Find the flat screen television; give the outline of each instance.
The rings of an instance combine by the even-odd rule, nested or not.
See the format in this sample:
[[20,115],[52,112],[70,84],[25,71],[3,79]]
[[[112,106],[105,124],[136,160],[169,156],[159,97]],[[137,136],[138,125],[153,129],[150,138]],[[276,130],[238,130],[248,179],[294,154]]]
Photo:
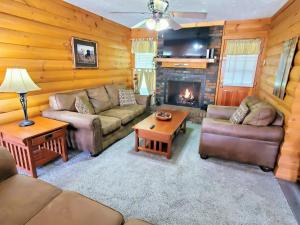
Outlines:
[[203,28],[189,28],[181,29],[176,31],[172,30],[165,30],[159,34],[163,41],[163,53],[162,57],[169,58],[205,58],[209,42],[209,30],[208,26]]

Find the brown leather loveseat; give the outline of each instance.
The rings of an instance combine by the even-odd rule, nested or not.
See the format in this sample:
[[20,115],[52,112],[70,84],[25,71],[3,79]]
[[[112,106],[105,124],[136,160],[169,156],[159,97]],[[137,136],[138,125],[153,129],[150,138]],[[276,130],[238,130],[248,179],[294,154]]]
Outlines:
[[[77,193],[69,191],[64,191],[59,188],[37,179],[20,175],[17,172],[14,160],[7,150],[0,148],[0,224],[3,225],[120,225],[124,224],[124,219],[122,214],[108,207]],[[144,221],[135,219],[127,221],[124,225],[152,225]]]
[[[274,111],[274,118],[269,125],[265,126],[257,125],[234,124],[230,122],[230,118],[238,107],[223,106],[209,105],[207,112],[207,117],[203,119],[201,134],[199,152],[202,159],[206,159],[210,156],[252,164],[260,166],[265,171],[271,171],[275,166],[279,148],[283,138],[283,116],[280,112]],[[256,110],[260,110],[259,107],[267,105],[256,97],[250,96],[242,101],[250,107],[250,112]],[[260,112],[260,116],[264,116],[264,112]]]

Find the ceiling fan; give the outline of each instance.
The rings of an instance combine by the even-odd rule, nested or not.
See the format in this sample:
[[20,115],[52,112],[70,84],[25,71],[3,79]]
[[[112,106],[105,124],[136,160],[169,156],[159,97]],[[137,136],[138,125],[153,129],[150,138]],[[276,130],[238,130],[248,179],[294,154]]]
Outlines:
[[145,19],[133,26],[132,28],[139,28],[144,26],[145,24],[148,29],[153,30],[160,31],[168,28],[172,28],[174,30],[178,30],[182,28],[182,26],[174,20],[174,17],[185,18],[191,18],[204,19],[208,16],[206,12],[190,12],[172,11],[168,11],[169,5],[169,4],[168,0],[149,0],[148,5],[149,12],[111,12],[109,13],[116,14],[137,14],[148,15],[149,13],[150,18]]

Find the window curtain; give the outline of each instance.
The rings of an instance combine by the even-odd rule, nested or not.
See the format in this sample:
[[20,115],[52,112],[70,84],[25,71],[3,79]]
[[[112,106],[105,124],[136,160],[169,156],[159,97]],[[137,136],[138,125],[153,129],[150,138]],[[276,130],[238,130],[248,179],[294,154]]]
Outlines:
[[[137,88],[135,88],[139,91],[141,87],[143,79],[145,79],[146,84],[148,91],[148,93],[153,95],[155,94],[156,84],[156,73],[154,63],[152,69],[146,68],[135,68],[135,73],[137,76]],[[151,53],[155,56],[157,53],[157,41],[153,39],[133,39],[132,42],[132,52],[133,54],[142,53]]]
[[228,40],[227,43],[225,54],[228,55],[258,55],[260,52],[260,48],[261,40],[259,39],[247,39],[243,40]]

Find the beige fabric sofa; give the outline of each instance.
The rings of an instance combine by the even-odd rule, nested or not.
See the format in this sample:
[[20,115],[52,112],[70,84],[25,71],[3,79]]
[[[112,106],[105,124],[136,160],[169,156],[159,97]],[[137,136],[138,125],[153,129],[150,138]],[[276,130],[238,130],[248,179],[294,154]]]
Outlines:
[[[118,96],[119,87],[116,85],[107,85],[89,89],[88,89],[64,93],[58,93],[49,97],[50,109],[42,112],[42,116],[70,123],[68,131],[68,148],[90,151],[91,155],[95,156],[102,152],[106,148],[113,143],[129,134],[132,130],[132,126],[143,119],[148,115],[147,110],[150,103],[150,96],[135,95],[137,104],[134,105],[120,106]],[[75,108],[75,102],[76,96],[81,96],[83,95],[87,95],[95,110],[95,115],[85,114],[78,113]]]
[[[125,223],[122,214],[106,206],[79,194],[75,192],[61,190],[61,189],[40,180],[34,178],[18,175],[14,160],[7,150],[0,148],[0,224],[3,225],[85,225],[121,225]],[[151,225],[141,220],[130,220],[124,225]]]

